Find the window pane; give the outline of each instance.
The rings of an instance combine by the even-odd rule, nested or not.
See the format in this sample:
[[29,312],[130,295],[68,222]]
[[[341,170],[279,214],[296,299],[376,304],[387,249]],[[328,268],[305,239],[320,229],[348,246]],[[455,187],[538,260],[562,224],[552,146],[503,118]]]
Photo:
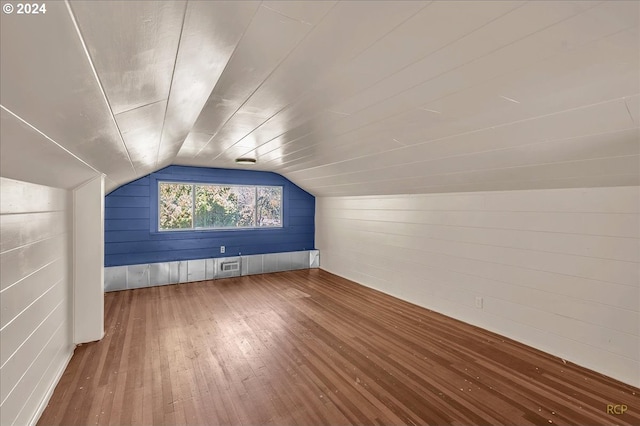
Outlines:
[[273,227],[282,226],[282,187],[257,187],[257,222],[256,226],[261,227]]
[[255,227],[255,211],[256,213],[255,204],[255,187],[234,187],[237,192],[239,213],[238,226],[243,227]]
[[282,187],[274,186],[244,186],[213,184],[188,184],[161,182],[159,186],[160,209],[159,216],[159,230],[194,229],[247,228],[264,227],[282,227]]
[[192,208],[193,200],[192,195],[193,185],[186,184],[164,183],[160,183],[159,187],[160,199],[160,212],[159,216],[160,224],[160,230],[193,228]]
[[222,186],[218,185],[196,185],[196,228],[203,228],[254,227],[255,192],[252,187]]

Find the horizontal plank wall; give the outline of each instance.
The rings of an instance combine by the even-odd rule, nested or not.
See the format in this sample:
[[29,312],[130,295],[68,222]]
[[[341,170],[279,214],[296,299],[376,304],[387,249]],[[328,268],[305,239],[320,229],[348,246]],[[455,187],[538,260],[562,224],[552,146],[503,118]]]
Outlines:
[[640,361],[639,206],[640,188],[636,187],[539,190],[449,194],[317,198],[317,245],[322,254],[321,268],[441,313],[496,332],[633,385],[640,386]]
[[69,191],[0,178],[0,343],[0,425],[25,425],[35,423],[47,400],[73,353],[71,313],[71,195]]
[[[234,256],[308,250],[314,249],[314,228],[315,198],[282,176],[269,172],[170,166],[116,189],[105,198],[105,266],[115,266]],[[283,185],[283,227],[274,229],[245,230],[157,232],[157,180],[254,185]],[[220,253],[220,246],[225,246],[225,254]]]

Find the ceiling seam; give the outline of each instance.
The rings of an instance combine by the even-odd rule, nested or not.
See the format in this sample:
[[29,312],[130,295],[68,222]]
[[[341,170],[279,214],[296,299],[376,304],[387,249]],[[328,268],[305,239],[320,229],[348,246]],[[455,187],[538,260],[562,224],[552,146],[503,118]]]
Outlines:
[[315,26],[311,23],[303,20],[290,16],[271,7],[267,6],[267,4],[263,2],[262,2],[261,6],[277,14],[287,18],[312,27]]
[[[564,144],[579,143],[575,141],[577,140],[591,137],[595,137],[627,132],[633,130],[637,130],[637,126],[620,129],[562,138],[556,139],[550,139],[518,145],[480,151],[469,152],[439,157],[431,157],[427,160],[422,160],[406,162],[398,164],[388,165],[381,167],[367,169],[365,173],[390,169],[402,166],[414,166],[431,162],[451,159],[456,158],[472,157],[477,155],[501,152],[531,147],[541,146],[545,144]],[[301,182],[307,182],[319,179],[332,178],[360,173],[364,173],[362,171],[352,172],[338,173],[308,178],[299,178]],[[399,151],[405,148],[411,148],[411,146],[407,146],[402,148],[395,148],[385,152]],[[300,171],[289,172],[290,174],[303,173],[310,169],[305,169]],[[604,158],[610,157],[594,157],[592,158],[584,158],[580,160]],[[547,163],[534,163],[533,165]],[[338,163],[329,163],[332,165]],[[639,155],[637,154],[628,154],[631,155]],[[353,160],[346,160],[347,162]]]
[[[368,201],[373,200],[383,200],[387,201],[410,196],[413,200],[423,198],[440,197],[455,198],[460,197],[461,193],[406,193],[354,195],[344,196],[342,198],[347,201],[357,201],[363,199]],[[636,210],[632,211],[621,211],[617,210],[603,211],[583,210],[585,211],[575,210],[497,210],[477,209],[479,208],[459,210],[451,208],[441,210],[444,211],[454,211],[487,212],[501,211],[512,212],[543,212],[550,213],[552,212],[565,213],[577,212],[599,214],[600,213],[625,214],[638,214],[640,207]],[[394,210],[391,208],[377,205],[373,207],[364,209],[379,211],[383,211]],[[485,194],[473,192],[472,194],[481,197],[501,191],[494,191],[488,190]],[[344,207],[348,210],[363,210],[359,207]],[[401,210],[416,211],[417,209],[413,207],[408,207]],[[558,191],[576,189],[574,188],[557,188]],[[618,238],[625,238],[636,239],[633,236],[615,237]],[[425,211],[441,211],[436,209],[429,208]],[[535,189],[531,191],[545,191],[548,189]],[[581,188],[584,189],[593,190],[597,188]]]
[[[465,34],[429,53],[404,66],[398,70],[377,80],[369,86],[353,94],[353,97],[370,89],[382,81],[398,73],[423,60],[459,41],[499,19],[523,7],[526,3],[526,2],[521,5],[502,14],[494,18]],[[386,34],[379,38],[373,43],[353,58],[354,59],[366,51],[389,34],[397,29],[401,25],[405,23],[419,13],[423,8],[405,20]],[[263,143],[263,145],[287,133],[287,131]],[[300,137],[299,139],[313,133],[313,131]],[[418,84],[421,84],[430,80],[426,80]],[[425,8],[430,5],[432,2],[425,6]],[[347,116],[354,114],[352,113],[348,113]],[[338,121],[344,117],[341,117],[337,121]]]
[[629,96],[629,97],[622,98],[624,99],[624,103],[630,118],[633,123],[637,126],[640,123],[636,123],[636,121],[632,114],[627,100],[633,96]]
[[180,45],[183,37],[184,27],[186,19],[187,9],[189,5],[189,1],[187,0],[185,3],[179,37],[176,49],[175,57],[170,82],[168,95],[166,101],[165,109],[163,119],[162,127],[159,138],[158,145],[156,152],[156,159],[154,169],[158,167],[160,149],[162,145],[163,136],[166,122],[167,115],[169,107],[169,103],[171,98],[171,93],[173,86],[174,79],[177,66],[178,57],[180,50]]
[[[510,43],[503,45],[484,55],[448,70],[430,79],[423,81],[400,93],[406,92],[415,88],[432,80],[485,57],[493,53],[547,29],[553,26],[580,15],[596,7],[603,2],[598,2],[593,6],[583,11],[551,24]],[[497,20],[523,7],[526,3],[516,8],[511,10],[499,16],[431,53],[417,60],[397,71],[377,81],[371,85],[355,94],[354,96],[370,89],[380,82],[394,75],[412,65],[427,58],[435,53],[468,36]],[[398,92],[393,95],[350,114],[351,115],[355,114],[381,103],[398,95]],[[455,94],[475,86],[475,85],[445,95],[430,101],[433,102]],[[372,123],[368,123],[359,127],[340,134],[343,135],[369,126]],[[391,118],[404,114],[407,110],[403,110],[402,112],[386,117],[385,120]],[[621,30],[601,38],[605,38],[630,29],[628,27]],[[544,58],[533,63],[536,64],[557,55],[555,54]],[[497,79],[500,75],[486,80],[480,83],[481,84]],[[314,132],[310,132],[295,139],[298,140]],[[278,137],[282,136],[285,132],[264,143],[265,144]],[[289,144],[296,140],[286,143]],[[510,72],[519,70],[519,68]]]
[[[332,9],[336,7],[337,2],[334,2],[331,8],[327,10],[327,11],[318,22],[314,25],[309,30],[284,57],[248,96],[234,112],[219,128],[202,148],[198,152],[193,158],[197,157],[213,140],[218,133],[222,129],[263,85],[279,68],[300,45],[305,40],[308,38],[329,13]],[[300,23],[297,19],[288,18],[294,21]],[[218,158],[222,153],[212,159],[212,161]],[[268,11],[272,9],[264,6]],[[286,16],[278,13],[282,17]],[[260,7],[264,5],[264,1],[263,3]],[[277,12],[273,11],[271,12],[275,13]],[[231,61],[231,57],[229,61]]]
[[147,103],[116,113],[113,115],[119,115],[128,113],[139,109],[153,105],[159,103],[168,101],[167,97],[159,100]]
[[[557,115],[610,103],[622,101],[626,104],[624,101],[626,97],[622,97],[607,100],[595,103],[571,108],[551,113],[522,119],[505,123],[497,124],[482,128],[446,136],[421,142],[411,145],[413,147],[425,145],[430,143],[444,140],[456,137],[468,135],[489,130],[508,126]],[[309,170],[313,169],[341,163],[348,161],[370,157],[376,154],[368,154],[352,158],[348,160],[344,160],[303,169],[300,170]],[[400,150],[405,148],[394,148],[388,151]]]
[[[608,160],[613,159],[638,157],[640,160],[640,154],[629,154],[623,155],[602,156],[590,158],[575,159],[553,162],[547,162],[528,164],[522,164],[503,167],[494,167],[479,169],[469,169],[433,174],[424,174],[409,176],[398,178],[391,178],[374,181],[364,181],[352,182],[341,184],[325,184],[315,185],[314,188],[323,188],[356,185],[362,185],[371,182],[383,183],[384,182],[399,182],[404,180],[421,179],[428,179],[437,177],[448,176],[471,173],[516,169],[521,169],[569,163],[577,163],[601,160]],[[306,181],[301,181],[301,184],[311,185],[308,180]],[[548,180],[559,179],[561,178],[551,178]]]
[[[631,174],[606,174],[595,176],[598,180],[616,178],[633,178],[637,180],[629,184],[616,184],[606,183],[586,188],[582,182],[576,186],[520,186],[524,184],[547,183],[556,183],[578,181],[584,181],[586,176],[573,176],[560,178],[542,179],[500,180],[489,180],[477,183],[477,182],[441,184],[418,186],[413,188],[417,192],[405,193],[401,195],[410,196],[433,195],[442,195],[449,194],[453,195],[521,191],[535,191],[581,189],[612,188],[634,187],[638,186],[637,179],[637,175]],[[326,192],[320,195],[316,195],[316,198],[339,198],[362,197],[371,198],[392,196],[396,194],[386,189],[382,193],[364,192],[360,192],[361,195],[355,195],[344,192],[344,187],[339,190]],[[500,189],[490,189],[497,184],[503,185]],[[628,238],[626,237],[615,237],[618,238]]]
[[117,130],[117,132],[130,164],[133,170],[135,175],[137,175],[137,171],[133,162],[128,148],[124,140],[116,119],[112,108],[109,102],[105,91],[92,59],[77,21],[70,4],[69,0],[65,0],[65,4],[84,51],[97,83],[110,114],[110,116]]
[[[603,174],[595,176],[574,176],[544,179],[513,179],[487,180],[480,182],[473,182],[434,184],[415,186],[411,188],[412,192],[403,192],[402,195],[413,197],[425,195],[443,195],[448,194],[453,195],[503,192],[508,191],[537,191],[579,189],[614,188],[635,187],[639,185],[637,173],[615,173],[613,174]],[[370,188],[364,190],[361,184],[353,188],[341,188],[337,189],[325,188],[322,192],[315,191],[316,199],[323,198],[340,198],[361,197],[366,198],[389,197],[398,194],[387,188],[378,189],[376,193]],[[585,186],[585,182],[589,185],[594,186]],[[358,195],[353,195],[356,190]]]
[[0,104],[0,108],[6,111],[21,122],[42,136],[73,157],[97,173],[104,173],[95,168],[78,156],[57,142],[34,126],[4,106]]
[[[558,182],[576,180],[584,180],[586,176],[570,176],[571,177],[537,179],[505,180],[490,180],[478,183],[478,185],[489,185],[497,183],[504,183],[508,184],[513,183]],[[585,190],[584,185],[574,187],[549,187],[543,188],[537,187],[493,190],[491,189],[471,190],[469,189],[450,193],[456,195],[461,192],[471,193],[486,192],[522,191],[540,191],[552,189],[557,190],[562,190],[580,188]],[[474,182],[468,182],[464,183],[456,183],[437,185],[427,185],[415,187],[416,190],[427,190],[431,188],[439,188],[462,187],[474,184]],[[595,176],[595,178],[630,177],[637,179],[637,175],[625,173],[623,174],[606,174]],[[631,185],[610,185],[591,187],[585,188],[590,189],[606,187],[617,187],[636,186],[639,184],[635,183]],[[418,195],[433,194],[433,193],[416,192],[411,195]],[[635,238],[633,237],[621,237],[619,236],[615,238]],[[448,192],[443,192],[439,194],[444,194]],[[368,196],[378,196],[369,194]],[[623,213],[614,213],[618,215]]]
[[[353,185],[357,185],[388,182],[399,182],[404,180],[417,179],[426,179],[434,177],[458,175],[468,173],[506,170],[532,168],[533,167],[575,163],[583,163],[591,161],[608,159],[632,158],[636,157],[640,158],[640,154],[630,154],[628,155],[619,155],[600,157],[587,159],[571,160],[530,164],[502,167],[493,167],[481,169],[473,169],[451,172],[440,173],[429,175],[414,176],[398,178],[392,178],[381,180],[371,180],[364,182],[352,182],[340,184],[320,185],[314,188],[321,188],[340,187]],[[546,180],[563,179],[567,179],[565,178],[550,178]],[[467,182],[471,184],[476,182]]]
[[[205,105],[203,105],[203,109],[211,95],[215,89],[220,78],[224,73],[235,54],[237,50],[238,46],[244,38],[247,31],[251,24],[254,20],[257,13],[263,2],[261,0],[260,3],[256,8],[251,18],[244,29],[241,35],[233,49],[225,65],[219,75],[218,79],[214,85],[205,102]],[[191,131],[192,130],[199,117],[203,110],[201,110],[196,120],[191,127]],[[178,44],[178,49],[177,56],[180,51],[180,44]],[[167,99],[167,109],[170,102]],[[198,132],[194,133],[208,134],[209,133]],[[184,20],[183,22],[183,27],[182,31],[184,32]],[[186,6],[185,8],[185,19],[186,17]],[[180,38],[182,40],[182,32]],[[163,131],[164,129],[164,121],[163,123]],[[190,131],[187,133],[192,133]]]
[[[559,56],[564,56],[565,52],[560,52],[544,57],[537,61],[522,67],[514,69],[503,74],[498,75],[482,81],[481,83],[471,86],[463,88],[454,92],[450,93],[432,100],[429,102],[434,102],[448,97],[453,96],[475,87],[481,84],[486,84],[494,81],[499,80],[505,76],[522,70],[527,69]],[[610,37],[614,37],[629,30],[632,27],[627,27],[593,40],[579,46],[581,48],[597,43]],[[419,108],[428,111],[427,109]],[[572,17],[578,16],[576,14]],[[482,58],[476,58],[481,60]]]
[[[558,21],[556,21],[542,28],[540,28],[517,39],[500,46],[478,57],[468,61],[433,77],[395,94],[392,96],[384,99],[373,104],[355,111],[351,113],[352,115],[373,106],[383,102],[402,93],[409,91],[422,84],[428,82],[449,72],[454,71],[468,64],[479,60],[494,53],[524,40],[561,23],[583,14],[596,7],[597,6],[592,6],[583,11],[576,13]],[[461,40],[471,35],[478,30],[522,8],[527,4],[525,3],[519,7],[510,11],[491,21],[481,27],[455,41]]]
[[[521,213],[544,213],[571,214],[575,213],[588,214],[594,214],[637,215],[639,212],[619,211],[607,211],[581,210],[528,210],[524,209],[512,210],[492,210],[477,208],[448,208],[444,209],[409,207],[397,208],[380,206],[376,205],[367,207],[363,204],[358,206],[342,207],[341,210],[347,210],[355,212],[369,211],[372,212],[394,212],[398,211],[409,212],[452,213],[470,213],[475,214],[500,212]],[[425,194],[403,193],[404,194],[355,196],[345,196],[345,201],[354,201],[359,198],[366,198],[368,202],[373,199],[378,199],[387,201],[405,197],[410,194],[414,200],[424,196],[430,197],[434,194]],[[537,232],[571,234],[570,232],[562,231],[535,231]],[[632,236],[618,236],[614,238],[631,239],[637,239]],[[454,194],[444,193],[440,196],[455,197],[460,194]],[[376,222],[383,221],[378,219],[357,219]],[[452,225],[470,228],[478,228],[473,226]],[[566,191],[569,188],[558,188]],[[452,226],[440,224],[438,226]],[[546,191],[543,189],[538,189],[538,191]],[[411,223],[416,225],[416,222]],[[495,191],[488,191],[492,193]]]
[[[430,1],[414,13],[401,21],[388,31],[381,35],[360,51],[345,61],[342,65],[346,65],[360,56],[397,29],[412,19],[428,7],[434,3]],[[293,105],[303,100],[305,95],[312,92],[314,90],[306,90],[293,102],[286,105],[272,115],[237,141],[230,147],[228,149],[236,145],[279,114],[288,109],[293,108]],[[260,144],[256,147],[247,151],[247,152],[241,156],[246,156],[253,151],[286,133],[286,131]],[[351,115],[335,111],[329,111],[343,115]],[[329,11],[325,16],[328,15]]]
[[[253,23],[258,12],[264,1],[260,1],[260,4],[256,8],[251,18],[244,29],[239,39],[234,47],[232,52],[219,75],[218,79],[215,84],[210,93],[200,113],[196,119],[196,121],[192,127],[192,131],[209,99],[215,90],[219,81],[221,76],[225,73],[230,63],[236,54],[238,47],[241,43],[245,36],[247,31],[251,25]],[[209,138],[207,142],[192,158],[195,158],[201,151],[210,142],[211,138]],[[210,134],[207,132],[193,132],[195,133],[206,134]],[[212,137],[216,134],[212,134],[211,137]]]

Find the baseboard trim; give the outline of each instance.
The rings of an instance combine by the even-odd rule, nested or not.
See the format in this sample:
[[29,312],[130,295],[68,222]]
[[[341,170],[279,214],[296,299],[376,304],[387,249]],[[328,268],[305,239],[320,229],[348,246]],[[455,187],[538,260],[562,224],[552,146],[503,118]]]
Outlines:
[[72,358],[75,351],[75,345],[68,355],[66,361],[61,364],[57,371],[44,396],[37,408],[28,424],[30,426],[36,426],[37,423],[48,404],[51,398],[56,387],[69,364]]

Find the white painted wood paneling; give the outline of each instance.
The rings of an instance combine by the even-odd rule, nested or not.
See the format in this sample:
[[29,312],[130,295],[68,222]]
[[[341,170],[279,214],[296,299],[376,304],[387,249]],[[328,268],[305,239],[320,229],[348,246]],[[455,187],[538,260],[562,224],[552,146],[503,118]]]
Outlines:
[[[636,386],[640,385],[640,188],[636,187],[482,192],[477,193],[318,198],[316,208],[316,245],[322,253],[321,267],[363,284],[481,327],[491,330]],[[483,297],[483,309],[474,308],[475,297]]]
[[[241,106],[245,101],[311,29],[312,25],[285,16],[263,5],[257,11],[230,59],[225,70],[206,103],[193,129],[200,133],[207,133],[214,135]],[[213,147],[207,154],[215,152]]]
[[6,251],[0,259],[0,267],[4,271],[0,276],[0,290],[4,290],[13,285],[19,280],[37,271],[43,267],[61,258],[66,253],[67,237],[65,234],[60,234],[53,237],[43,239]]
[[[187,138],[208,98],[218,81],[246,28],[251,21],[260,3],[256,1],[226,1],[200,2],[188,2],[170,92],[166,115],[163,125],[161,142],[157,157],[157,164],[162,165],[172,162],[183,144],[188,146]],[[195,155],[201,147],[195,151],[186,153]]]
[[102,2],[75,1],[70,4],[87,47],[130,157],[139,175],[153,171],[156,163],[178,49],[184,18],[186,1],[156,2],[150,1]]
[[161,101],[168,98],[186,4],[185,1],[158,2],[137,0],[124,2],[94,1],[71,1],[70,5],[95,66],[114,114],[118,114]]
[[116,115],[115,118],[128,151],[140,170],[152,171],[156,164],[156,159],[159,146],[166,109],[166,101],[162,100],[132,110],[126,111]]
[[[639,30],[640,3],[635,1],[361,1],[111,1],[53,1],[46,13],[27,20],[16,14],[1,14],[1,106],[23,122],[3,124],[2,166],[16,179],[72,188],[87,180],[87,174],[104,172],[107,191],[170,164],[233,168],[237,157],[257,157],[256,168],[283,174],[312,193],[323,196],[639,185],[638,158],[628,153],[630,144],[638,140],[640,43]],[[45,165],[48,157],[61,165],[55,171]],[[623,132],[628,145],[618,143]],[[26,158],[39,166],[30,168]]]
[[74,317],[74,343],[78,344],[101,340],[104,334],[104,177],[100,176],[73,190],[74,270],[73,306]]
[[[101,172],[109,174],[111,179],[117,182],[124,182],[135,179],[137,175],[97,79],[65,2],[47,3],[47,13],[31,19],[22,19],[16,14],[2,14],[0,27],[2,59],[0,63],[1,104],[5,107],[56,142]],[[3,143],[20,144],[21,140],[8,141]]]
[[[0,110],[0,168],[4,177],[69,189],[91,178],[97,174],[97,170],[74,155],[56,142],[49,139],[43,134],[3,107]],[[50,166],[56,164],[56,169]]]
[[[375,8],[364,10],[357,2],[318,2],[316,6],[318,19],[314,19],[314,25],[319,24],[296,47],[268,78],[214,137],[212,143],[225,144],[230,137],[235,142],[234,149],[223,152],[224,157],[239,155],[281,134],[284,130],[293,126],[290,110],[287,106],[300,100],[302,93],[304,98],[308,99],[307,92],[319,85],[321,81],[326,80],[331,72],[342,67],[355,56],[372,45],[372,41],[380,38],[396,26],[427,6],[429,2],[380,1]],[[282,2],[283,6],[292,3]],[[256,117],[252,121],[248,117]],[[270,2],[267,7],[273,6]]]
[[0,423],[4,425],[34,424],[58,381],[73,352],[71,310],[71,193],[66,190],[37,185],[0,177],[0,237],[2,241],[0,252],[0,409]]

